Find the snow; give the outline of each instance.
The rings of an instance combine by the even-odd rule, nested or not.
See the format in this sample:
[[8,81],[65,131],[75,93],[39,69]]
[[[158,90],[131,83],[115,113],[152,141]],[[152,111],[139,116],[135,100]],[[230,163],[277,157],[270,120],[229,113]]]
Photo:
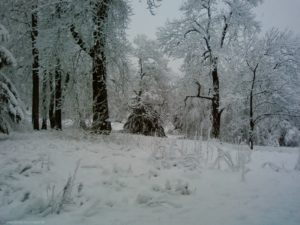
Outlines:
[[3,42],[4,42],[8,41],[9,37],[9,33],[5,27],[1,24],[0,25],[0,43]]
[[0,63],[5,62],[4,64],[15,66],[16,66],[17,63],[15,58],[9,50],[2,46],[0,46]]
[[299,149],[292,148],[256,147],[255,152],[250,152],[246,146],[231,145],[210,140],[205,142],[172,138],[159,138],[113,133],[109,136],[98,136],[75,130],[69,129],[62,132],[56,131],[44,131],[28,133],[13,133],[9,136],[0,136],[0,224],[55,224],[72,225],[76,224],[97,225],[169,225],[195,224],[216,225],[300,225],[300,173],[294,169],[298,159]]

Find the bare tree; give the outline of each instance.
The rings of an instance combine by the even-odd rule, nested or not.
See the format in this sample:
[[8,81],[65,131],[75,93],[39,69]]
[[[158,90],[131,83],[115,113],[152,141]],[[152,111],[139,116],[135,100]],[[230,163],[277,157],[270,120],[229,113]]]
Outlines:
[[249,101],[249,144],[251,149],[253,149],[255,128],[260,122],[267,118],[274,117],[284,118],[297,117],[297,115],[291,106],[287,102],[291,101],[297,93],[290,90],[298,76],[298,72],[293,69],[299,66],[299,62],[297,59],[299,52],[299,44],[296,39],[293,39],[291,34],[280,32],[277,30],[273,29],[265,35],[264,39],[259,39],[256,35],[252,36],[246,45],[246,56],[245,63],[250,73],[250,80],[249,82],[250,88],[248,97]]
[[[201,95],[193,96],[194,97],[211,101],[212,135],[215,138],[219,138],[221,125],[221,116],[224,109],[220,107],[220,74],[220,68],[227,50],[232,48],[237,41],[238,35],[247,31],[251,31],[257,24],[254,19],[251,9],[258,4],[259,1],[231,0],[222,1],[206,0],[192,1],[194,0],[187,0],[180,9],[184,14],[184,18],[180,20],[176,20],[168,23],[165,28],[162,28],[159,33],[159,37],[163,45],[166,52],[173,56],[185,58],[185,66],[187,74],[191,67],[196,68],[194,72],[198,74],[205,73],[210,77],[211,83],[210,87],[211,93],[206,96]],[[218,10],[219,4],[223,4],[224,10]]]

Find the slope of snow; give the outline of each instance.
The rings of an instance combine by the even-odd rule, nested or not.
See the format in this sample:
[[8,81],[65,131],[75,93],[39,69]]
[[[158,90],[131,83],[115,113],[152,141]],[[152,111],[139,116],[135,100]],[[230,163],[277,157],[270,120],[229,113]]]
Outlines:
[[114,133],[108,137],[96,136],[72,130],[62,132],[50,131],[27,133],[13,133],[10,137],[0,136],[0,224],[99,225],[200,225],[300,225],[300,172],[294,170],[299,153],[298,149],[289,148],[269,148],[257,147],[257,151],[251,152],[244,146],[238,146],[213,142],[206,142],[186,140],[178,140],[174,138],[164,139]]

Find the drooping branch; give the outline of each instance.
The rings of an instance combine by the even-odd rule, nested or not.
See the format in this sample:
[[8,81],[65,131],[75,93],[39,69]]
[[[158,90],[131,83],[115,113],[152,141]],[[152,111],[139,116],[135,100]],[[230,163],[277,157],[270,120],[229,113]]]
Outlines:
[[210,54],[212,52],[211,47],[209,43],[209,39],[205,37],[202,38],[205,40],[205,41],[207,49],[207,50]]
[[199,29],[193,28],[185,32],[184,37],[185,39],[187,35],[192,32],[196,32],[200,34],[202,33],[198,30]]
[[220,46],[221,48],[223,47],[227,32],[228,32],[229,22],[230,19],[232,15],[232,12],[230,12],[228,18],[225,16],[224,17],[224,25],[222,33]]
[[223,111],[224,113],[225,108],[226,107],[222,108],[219,112],[220,115],[222,115]]
[[258,63],[253,67],[251,66],[248,60],[246,60],[246,63],[250,70],[254,73],[256,73],[257,69],[258,69],[259,63]]
[[71,24],[70,29],[70,31],[77,45],[79,45],[79,47],[89,55],[92,57],[93,57],[93,53],[86,47],[86,45],[79,33],[76,31],[75,26],[74,24]]
[[293,59],[287,59],[280,62],[277,62],[273,68],[273,70],[279,69],[280,67],[286,63],[291,62],[298,63],[298,61]]
[[291,114],[287,113],[283,113],[277,112],[279,113],[267,113],[257,116],[255,120],[254,121],[255,125],[256,124],[260,121],[270,117],[287,117],[296,118],[300,118],[300,116],[298,115]]
[[194,23],[203,31],[205,31],[205,29],[197,20],[193,20]]
[[208,41],[210,41],[210,28],[212,19],[211,16],[211,2],[212,1],[208,0],[207,7],[203,7],[207,9],[208,22],[207,23],[206,32]]

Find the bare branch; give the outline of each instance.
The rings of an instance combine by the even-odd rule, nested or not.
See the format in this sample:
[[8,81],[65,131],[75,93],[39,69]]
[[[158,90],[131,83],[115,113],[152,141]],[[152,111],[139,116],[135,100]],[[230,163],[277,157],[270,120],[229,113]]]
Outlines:
[[300,116],[298,115],[291,114],[287,113],[267,113],[257,116],[255,120],[254,121],[255,124],[257,124],[257,122],[258,122],[269,117],[285,117],[300,118]]
[[224,25],[222,33],[220,46],[221,48],[223,47],[227,32],[228,32],[229,22],[230,19],[232,15],[232,10],[229,14],[228,19],[225,15],[224,18]]
[[187,35],[192,32],[196,32],[200,34],[201,34],[201,32],[195,28],[191,29],[186,32],[185,32],[184,37],[185,39]]
[[75,25],[73,24],[71,24],[70,31],[76,43],[77,44],[81,47],[80,48],[92,57],[93,57],[93,53],[89,50],[88,49],[86,46],[85,42],[83,40],[80,36],[78,32],[75,29]]
[[224,112],[225,108],[226,107],[222,108],[219,112],[220,115]]
[[186,96],[185,101],[184,99],[185,105],[186,107],[186,103],[189,98],[198,98],[202,99],[211,100],[212,102],[213,98],[212,97],[206,96],[202,96],[201,93],[201,84],[197,81],[193,82],[198,86],[197,95],[193,96]]

